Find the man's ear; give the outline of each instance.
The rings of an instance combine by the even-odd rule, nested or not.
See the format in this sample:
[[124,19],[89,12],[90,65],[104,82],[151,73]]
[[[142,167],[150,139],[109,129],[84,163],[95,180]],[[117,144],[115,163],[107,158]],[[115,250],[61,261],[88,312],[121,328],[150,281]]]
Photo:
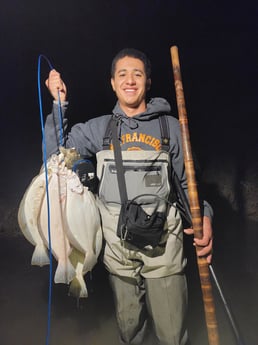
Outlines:
[[149,91],[151,87],[151,80],[149,77],[146,82],[146,90]]
[[110,82],[111,80],[111,85],[114,92],[115,92],[114,79],[112,77],[111,79]]

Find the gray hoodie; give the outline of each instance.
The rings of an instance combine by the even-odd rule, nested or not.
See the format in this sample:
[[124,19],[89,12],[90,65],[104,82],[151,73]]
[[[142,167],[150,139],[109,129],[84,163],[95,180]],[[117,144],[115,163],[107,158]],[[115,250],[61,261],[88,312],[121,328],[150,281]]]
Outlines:
[[[148,102],[146,111],[130,118],[125,114],[117,103],[113,110],[113,114],[119,119],[121,147],[122,150],[160,150],[161,137],[160,126],[158,117],[161,115],[169,114],[171,110],[169,103],[164,98],[153,98]],[[89,120],[84,123],[78,123],[72,127],[70,132],[67,132],[68,122],[66,115],[67,103],[62,105],[62,110],[64,133],[64,146],[68,148],[74,147],[80,155],[90,158],[103,149],[103,139],[105,135],[107,126],[112,114],[100,116]],[[187,184],[184,169],[183,153],[179,121],[174,116],[167,116],[169,126],[170,140],[169,151],[171,155],[171,159],[172,165],[180,181],[183,188],[187,194]],[[58,105],[54,102],[52,113],[47,117],[45,125],[46,149],[47,157],[54,153],[57,153],[60,145],[59,141],[60,126]],[[204,214],[212,217],[212,210],[209,204],[204,201]]]

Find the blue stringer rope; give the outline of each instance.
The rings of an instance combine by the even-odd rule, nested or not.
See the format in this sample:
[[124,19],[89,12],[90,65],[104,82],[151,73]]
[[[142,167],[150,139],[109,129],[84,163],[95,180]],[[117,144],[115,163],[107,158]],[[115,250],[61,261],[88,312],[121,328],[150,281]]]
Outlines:
[[[49,198],[48,177],[47,161],[46,144],[46,140],[45,135],[43,113],[42,106],[41,85],[40,81],[41,69],[41,59],[44,58],[47,62],[51,71],[54,68],[47,57],[41,54],[38,59],[38,94],[39,102],[40,118],[42,134],[43,158],[43,163],[45,172],[46,192],[47,205],[48,223],[48,230],[49,252],[50,261],[49,276],[49,282],[48,309],[47,328],[46,345],[48,345],[50,337],[51,317],[52,290],[52,276],[53,270],[52,249],[51,241],[50,212],[50,202]],[[62,111],[61,106],[60,95],[58,91],[58,109],[60,129],[60,147],[63,143],[63,130]]]

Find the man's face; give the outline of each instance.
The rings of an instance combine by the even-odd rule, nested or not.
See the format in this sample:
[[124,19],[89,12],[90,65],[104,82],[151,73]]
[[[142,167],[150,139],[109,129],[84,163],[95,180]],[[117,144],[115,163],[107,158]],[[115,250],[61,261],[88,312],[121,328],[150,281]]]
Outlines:
[[147,80],[146,71],[145,73],[144,65],[142,61],[136,58],[127,56],[122,58],[117,61],[114,76],[111,80],[112,87],[116,94],[121,108],[129,115],[126,110],[130,109],[132,112],[135,108],[136,113],[142,112],[146,109],[145,97],[147,89],[150,84],[150,79]]

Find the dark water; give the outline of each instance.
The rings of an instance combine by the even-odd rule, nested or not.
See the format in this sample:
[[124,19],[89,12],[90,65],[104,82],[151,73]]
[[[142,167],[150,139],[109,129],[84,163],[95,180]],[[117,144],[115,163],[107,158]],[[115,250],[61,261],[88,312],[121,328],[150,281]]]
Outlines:
[[[33,247],[22,236],[10,237],[1,235],[0,242],[0,269],[1,273],[0,296],[0,303],[1,307],[0,318],[1,331],[0,340],[1,345],[37,345],[46,343],[47,330],[48,308],[49,267],[32,267],[30,263]],[[98,264],[95,268],[91,277],[86,277],[87,286],[89,291],[89,297],[77,303],[76,299],[68,295],[68,286],[61,284],[53,284],[52,291],[50,339],[49,345],[119,345],[112,296],[108,283],[107,274],[102,265]],[[235,324],[240,335],[244,342],[242,345],[254,345],[258,343],[258,315],[257,311],[258,301],[257,291],[258,283],[257,265],[254,264],[257,259],[256,251],[249,247],[245,248],[244,241],[231,241],[225,233],[218,232],[215,248],[213,267],[222,289]],[[188,257],[187,273],[189,289],[189,302],[188,325],[191,345],[208,345],[199,280],[191,240],[186,238],[186,253]],[[215,285],[213,291],[216,309],[221,345],[240,345],[236,340],[232,327]],[[228,221],[237,233],[237,226],[243,225],[232,218]],[[150,345],[154,344],[151,332],[147,337],[145,344]],[[245,227],[255,227],[258,225],[248,222]]]

